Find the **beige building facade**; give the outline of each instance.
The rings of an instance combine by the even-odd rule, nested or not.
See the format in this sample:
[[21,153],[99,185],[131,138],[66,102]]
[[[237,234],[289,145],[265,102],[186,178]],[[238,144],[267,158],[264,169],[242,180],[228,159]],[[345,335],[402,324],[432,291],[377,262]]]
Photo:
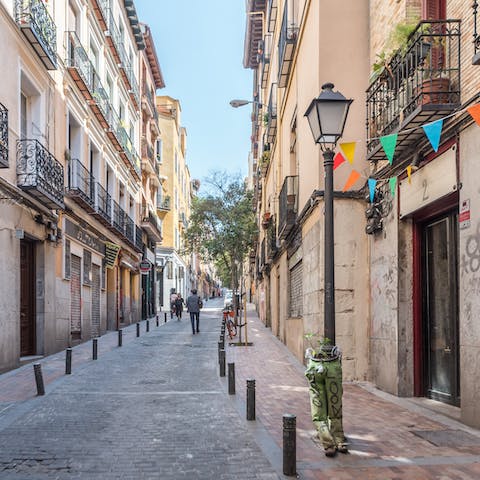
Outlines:
[[[475,380],[479,364],[480,338],[478,322],[478,249],[477,178],[479,127],[468,110],[479,103],[480,25],[478,2],[451,0],[387,0],[349,2],[286,0],[248,1],[244,64],[254,72],[252,143],[255,202],[260,234],[250,261],[255,280],[255,296],[261,318],[300,359],[305,348],[304,333],[323,331],[323,180],[321,155],[302,114],[327,80],[353,101],[342,140],[357,144],[352,166],[347,161],[335,170],[335,254],[337,343],[343,350],[344,380],[370,380],[378,387],[395,395],[424,397],[451,405],[453,414],[469,425],[479,427],[479,393]],[[353,168],[361,175],[356,184],[345,193],[342,188]],[[382,146],[389,134],[395,137],[393,147]]]
[[[43,2],[39,0],[1,0],[0,5],[0,35],[6,50],[2,58],[6,68],[1,99],[0,186],[1,190],[0,243],[5,270],[0,281],[0,303],[7,313],[2,319],[0,343],[0,371],[12,368],[24,361],[53,352],[141,319],[143,290],[139,263],[149,257],[151,264],[155,265],[155,243],[161,240],[161,224],[152,225],[150,213],[156,213],[156,189],[160,178],[152,179],[149,166],[141,161],[143,108],[139,83],[141,78],[154,95],[163,82],[148,32],[140,27],[134,6],[118,1],[76,0]],[[152,134],[146,138],[150,146],[155,145],[156,139]],[[142,159],[156,163],[147,153]]]

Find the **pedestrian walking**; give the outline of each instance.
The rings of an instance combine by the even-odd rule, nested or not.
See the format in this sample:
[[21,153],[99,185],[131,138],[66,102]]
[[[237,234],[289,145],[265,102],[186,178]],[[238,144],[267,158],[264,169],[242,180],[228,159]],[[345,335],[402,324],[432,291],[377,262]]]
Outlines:
[[192,330],[192,334],[199,333],[199,317],[200,309],[204,306],[200,298],[197,294],[197,290],[192,288],[191,294],[187,299],[186,305],[187,307],[187,311],[189,312],[191,321]]
[[175,310],[178,322],[179,321],[182,319],[183,305],[186,303],[179,292],[175,301]]
[[176,313],[176,307],[177,293],[172,289],[170,296],[170,305],[171,309],[170,310],[171,315],[171,319],[173,319],[173,315]]

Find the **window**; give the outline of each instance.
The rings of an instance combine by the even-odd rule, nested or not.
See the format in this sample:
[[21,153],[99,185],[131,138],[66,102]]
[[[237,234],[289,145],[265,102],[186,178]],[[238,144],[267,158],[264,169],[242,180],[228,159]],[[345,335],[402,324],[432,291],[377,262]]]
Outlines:
[[156,144],[156,159],[158,163],[162,163],[162,141],[161,139],[157,139]]
[[92,282],[92,275],[91,273],[92,267],[91,252],[87,250],[84,249],[83,254],[83,284],[89,286],[91,286]]
[[303,271],[302,262],[300,261],[290,270],[289,275],[289,316],[293,318],[297,318],[302,316],[303,312],[303,280],[302,282]]
[[27,97],[22,93],[20,93],[20,115],[21,119],[20,121],[21,127],[21,131],[20,135],[21,139],[25,139],[28,138],[27,121]]
[[70,279],[71,277],[71,254],[70,256],[71,251],[70,240],[65,238],[64,264],[64,278],[66,279]]

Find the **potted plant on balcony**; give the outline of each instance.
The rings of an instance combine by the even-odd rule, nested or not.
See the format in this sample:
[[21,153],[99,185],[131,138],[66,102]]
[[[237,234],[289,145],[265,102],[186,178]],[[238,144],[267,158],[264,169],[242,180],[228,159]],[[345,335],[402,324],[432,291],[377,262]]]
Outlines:
[[271,214],[270,212],[266,212],[263,214],[262,221],[262,226],[265,230],[266,229],[269,227],[271,219]]
[[267,172],[270,161],[270,151],[268,150],[264,151],[260,159],[259,166],[260,166],[260,170],[263,176],[265,176],[266,172]]

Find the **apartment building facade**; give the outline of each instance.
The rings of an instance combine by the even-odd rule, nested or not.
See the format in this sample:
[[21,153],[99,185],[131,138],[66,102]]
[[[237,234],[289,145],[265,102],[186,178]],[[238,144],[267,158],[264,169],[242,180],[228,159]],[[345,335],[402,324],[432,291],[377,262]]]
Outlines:
[[[480,55],[478,3],[453,0],[377,0],[369,2],[301,1],[248,1],[244,65],[254,71],[254,100],[252,134],[252,152],[257,172],[254,182],[260,236],[250,261],[256,284],[256,298],[261,317],[300,359],[304,346],[303,333],[322,330],[323,307],[320,292],[323,288],[322,188],[321,163],[303,114],[323,82],[330,81],[346,96],[354,99],[342,140],[356,145],[354,163],[345,161],[335,169],[335,259],[337,322],[337,342],[343,350],[344,379],[369,379],[381,389],[396,395],[425,397],[452,405],[463,422],[478,427],[480,394],[474,380],[480,357],[480,325],[475,319],[478,312],[478,177],[479,127],[475,120],[475,107],[479,102],[478,68]],[[357,183],[342,194],[343,186],[354,168],[360,174]]]
[[[141,206],[155,210],[150,201],[155,181],[141,183],[149,168],[140,160],[142,108],[139,84],[142,56],[148,42],[140,26],[133,2],[98,0],[43,1],[39,0],[1,0],[0,5],[0,33],[5,50],[3,58],[6,67],[1,102],[2,116],[1,165],[2,213],[0,217],[0,243],[5,271],[0,284],[1,303],[7,313],[2,319],[0,370],[7,370],[34,356],[45,355],[140,319],[142,314],[142,284],[139,267],[141,260],[148,258],[154,263],[153,244],[161,239],[161,231],[152,234],[149,215],[143,216]],[[149,71],[145,76],[146,84],[159,89],[162,82],[154,75],[159,62],[150,56],[146,65]]]

